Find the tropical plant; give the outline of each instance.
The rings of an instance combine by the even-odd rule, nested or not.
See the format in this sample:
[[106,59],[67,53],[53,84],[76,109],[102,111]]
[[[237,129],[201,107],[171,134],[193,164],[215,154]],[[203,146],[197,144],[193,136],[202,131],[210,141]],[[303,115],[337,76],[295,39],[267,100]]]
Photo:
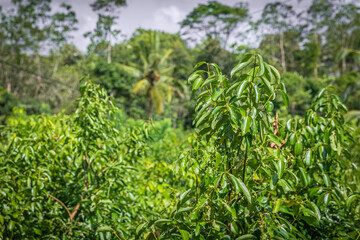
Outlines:
[[[358,203],[360,199],[358,180],[354,174],[346,172],[349,155],[349,147],[352,140],[351,130],[344,122],[343,114],[347,110],[337,96],[328,94],[325,89],[321,91],[303,119],[291,119],[285,123],[279,120],[277,114],[272,115],[274,98],[277,94],[281,95],[285,104],[290,104],[284,84],[280,80],[280,75],[274,67],[264,62],[259,54],[247,54],[232,71],[230,76],[233,80],[224,75],[216,64],[201,62],[197,64],[189,78],[194,90],[202,89],[197,98],[195,125],[198,130],[197,138],[193,143],[193,147],[183,159],[181,164],[183,173],[193,178],[194,185],[174,200],[172,213],[150,220],[144,225],[139,226],[138,235],[147,227],[145,238],[150,239],[311,239],[342,237],[353,239],[359,236],[360,207]],[[200,66],[205,66],[205,70],[199,70]]]
[[151,119],[153,110],[153,106],[155,106],[157,113],[160,114],[164,111],[164,104],[165,100],[170,103],[172,98],[173,92],[176,91],[181,96],[183,96],[181,92],[173,86],[175,80],[172,74],[174,66],[169,64],[168,59],[174,49],[168,49],[164,51],[160,46],[160,39],[161,33],[152,31],[146,32],[148,33],[143,34],[141,39],[131,47],[135,51],[137,58],[141,60],[138,66],[119,64],[122,68],[140,80],[133,85],[132,93],[139,94],[145,94],[149,101],[148,115]]

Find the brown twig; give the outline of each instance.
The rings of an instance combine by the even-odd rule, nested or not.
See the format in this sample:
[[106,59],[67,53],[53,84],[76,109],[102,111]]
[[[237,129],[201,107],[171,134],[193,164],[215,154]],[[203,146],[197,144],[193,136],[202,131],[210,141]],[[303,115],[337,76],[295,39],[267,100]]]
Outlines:
[[[85,198],[86,193],[83,193],[80,198],[80,200],[71,212],[69,210],[63,202],[57,198],[48,193],[49,196],[61,204],[66,210],[68,214],[72,225],[74,219],[79,209],[81,204],[80,205],[81,201]],[[83,162],[84,174],[85,186],[85,190],[89,189],[95,182],[95,178],[89,186],[88,183],[85,170],[85,162]],[[97,177],[99,177],[106,172],[109,168],[110,167],[106,167],[99,173]],[[70,236],[72,231],[72,227],[70,227],[68,234],[68,239],[70,239]],[[114,162],[113,166],[115,164]],[[84,157],[85,159],[85,156]]]
[[63,202],[57,198],[52,195],[48,193],[49,197],[53,198],[55,200],[61,204],[66,210],[70,218],[71,218],[71,214],[69,210]]
[[[278,114],[276,111],[275,121],[274,121],[272,126],[273,126],[274,131],[274,135],[277,136],[279,134],[278,123]],[[282,147],[283,146],[278,146],[278,145],[272,142],[270,142],[270,147],[274,149],[278,149]]]

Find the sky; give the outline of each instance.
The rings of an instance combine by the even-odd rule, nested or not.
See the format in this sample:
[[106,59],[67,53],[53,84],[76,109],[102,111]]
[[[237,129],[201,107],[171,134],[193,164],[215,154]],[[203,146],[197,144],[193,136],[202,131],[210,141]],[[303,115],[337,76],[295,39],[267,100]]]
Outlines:
[[[199,4],[208,2],[208,0],[127,0],[127,7],[121,8],[118,23],[116,28],[121,30],[121,32],[126,38],[131,37],[132,33],[138,28],[150,29],[155,30],[160,30],[172,33],[177,33],[180,29],[179,23]],[[81,51],[86,51],[87,46],[90,42],[89,38],[84,38],[83,34],[94,29],[97,21],[97,14],[93,12],[89,4],[93,2],[93,0],[52,0],[52,7],[55,11],[61,3],[66,3],[72,6],[77,15],[78,23],[78,31],[74,32],[72,41]],[[254,19],[259,18],[266,3],[275,2],[272,0],[248,0],[249,8],[250,13]],[[286,3],[291,4],[298,9],[305,9],[309,4],[310,0],[284,0]],[[230,6],[232,6],[241,0],[219,0],[217,1]],[[0,5],[6,8],[11,5],[11,0],[0,0]]]

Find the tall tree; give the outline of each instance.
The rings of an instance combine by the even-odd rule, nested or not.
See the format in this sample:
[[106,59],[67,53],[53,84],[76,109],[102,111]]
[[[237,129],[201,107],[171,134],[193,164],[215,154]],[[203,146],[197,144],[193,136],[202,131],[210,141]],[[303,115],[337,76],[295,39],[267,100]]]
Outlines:
[[265,7],[263,11],[261,19],[258,23],[265,26],[268,33],[276,34],[278,35],[280,51],[281,55],[280,61],[283,72],[287,72],[286,60],[286,56],[284,44],[285,40],[285,32],[289,31],[293,27],[292,22],[295,16],[295,13],[291,6],[284,3],[278,2],[273,3],[268,3]]
[[[193,35],[195,33],[200,34],[201,39],[204,35],[208,38],[213,39],[222,40],[225,47],[231,35],[236,29],[239,24],[249,19],[248,9],[247,5],[241,2],[232,7],[222,4],[216,1],[211,1],[206,4],[199,4],[181,23],[181,27],[182,35],[189,36]],[[191,40],[197,40],[196,38]]]
[[334,13],[334,5],[332,0],[314,0],[311,5],[307,11],[307,23],[306,27],[308,33],[309,43],[308,42],[310,52],[311,52],[313,57],[312,59],[313,73],[316,80],[318,77],[318,73],[320,58],[322,50],[322,40],[320,34],[321,32],[325,32],[329,26],[327,24],[332,17]]
[[349,71],[355,71],[360,70],[356,67],[358,66],[357,58],[358,54],[356,54],[360,48],[360,7],[359,7],[352,3],[347,4],[341,3],[334,6],[335,10],[334,17],[330,18],[326,25],[328,26],[328,30],[325,35],[326,37],[326,42],[324,47],[327,55],[332,61],[333,66],[329,66],[329,68],[333,68],[335,72],[337,72],[340,74],[345,74]]
[[[8,10],[1,13],[0,28],[0,39],[1,67],[3,71],[3,77],[7,90],[18,97],[27,96],[37,97],[43,87],[47,85],[43,78],[44,73],[48,68],[42,67],[41,58],[41,53],[47,52],[51,49],[57,49],[67,42],[71,32],[75,30],[77,21],[75,13],[68,4],[60,4],[60,10],[54,12],[51,8],[51,0],[12,0],[13,5]],[[25,78],[25,72],[32,74]]]
[[171,62],[171,56],[174,52],[174,47],[165,48],[161,46],[161,38],[167,37],[166,34],[158,32],[138,30],[130,41],[129,47],[133,49],[136,59],[141,61],[130,62],[127,64],[118,64],[121,68],[140,80],[133,85],[133,93],[140,95],[145,95],[148,99],[149,103],[148,108],[148,117],[151,119],[154,106],[158,114],[163,113],[165,100],[169,103],[172,99],[172,96],[174,92],[183,97],[182,93],[176,85],[174,74],[175,65]]
[[93,32],[88,32],[83,35],[86,37],[90,37],[91,41],[94,45],[104,42],[107,44],[107,62],[111,64],[111,40],[116,37],[120,34],[120,30],[114,28],[117,22],[119,13],[119,7],[124,7],[126,4],[126,0],[97,0],[90,5],[94,11],[98,13],[98,20],[95,28]]

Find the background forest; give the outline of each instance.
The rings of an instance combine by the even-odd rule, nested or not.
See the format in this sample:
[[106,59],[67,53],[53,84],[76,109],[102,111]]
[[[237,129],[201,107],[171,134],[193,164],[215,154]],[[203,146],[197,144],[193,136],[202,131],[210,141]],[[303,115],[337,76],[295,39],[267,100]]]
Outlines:
[[96,28],[83,34],[90,42],[85,53],[72,44],[72,35],[79,30],[77,16],[70,3],[57,4],[49,0],[12,0],[11,7],[0,7],[0,175],[0,239],[268,239],[360,239],[360,178],[358,166],[360,162],[360,9],[358,1],[326,0],[308,0],[308,9],[295,9],[290,1],[267,1],[259,19],[254,17],[246,2],[229,1],[228,5],[215,1],[199,4],[179,24],[181,29],[177,34],[140,28],[125,39],[117,25],[130,0],[95,0],[87,3],[97,15]]

